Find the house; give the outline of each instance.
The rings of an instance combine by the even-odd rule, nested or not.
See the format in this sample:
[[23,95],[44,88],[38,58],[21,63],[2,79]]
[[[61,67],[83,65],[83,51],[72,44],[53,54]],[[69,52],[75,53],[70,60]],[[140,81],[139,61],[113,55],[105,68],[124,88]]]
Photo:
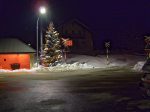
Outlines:
[[69,21],[58,27],[58,31],[59,31],[62,38],[68,38],[72,40],[73,41],[73,45],[74,46],[70,47],[70,52],[73,53],[84,54],[88,54],[92,53],[93,49],[93,46],[92,33],[87,26],[83,24],[83,23],[76,19],[72,19],[74,20]]
[[34,56],[35,50],[21,41],[17,39],[9,38],[5,38],[7,39],[0,39],[0,69],[6,69],[10,70],[19,69],[29,69],[33,66],[34,60]]

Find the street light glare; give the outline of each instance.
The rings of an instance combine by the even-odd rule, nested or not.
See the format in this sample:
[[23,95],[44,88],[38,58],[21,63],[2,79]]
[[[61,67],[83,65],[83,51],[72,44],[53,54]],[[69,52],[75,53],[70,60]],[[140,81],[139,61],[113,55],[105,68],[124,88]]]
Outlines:
[[45,14],[46,12],[46,8],[44,7],[40,7],[40,12],[41,14]]

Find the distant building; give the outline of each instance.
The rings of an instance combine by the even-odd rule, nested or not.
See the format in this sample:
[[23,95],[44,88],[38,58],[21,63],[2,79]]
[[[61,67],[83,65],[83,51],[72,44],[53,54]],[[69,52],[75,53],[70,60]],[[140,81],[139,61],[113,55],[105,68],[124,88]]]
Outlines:
[[71,53],[86,54],[91,54],[93,50],[93,46],[92,33],[87,26],[82,23],[78,20],[74,19],[74,20],[69,21],[58,27],[58,31],[59,31],[61,36],[64,38],[68,38],[72,40],[73,41],[73,45],[70,49]]
[[7,39],[0,39],[0,69],[6,69],[10,70],[19,69],[29,69],[33,66],[34,60],[34,56],[35,50],[29,46],[17,39],[5,38]]

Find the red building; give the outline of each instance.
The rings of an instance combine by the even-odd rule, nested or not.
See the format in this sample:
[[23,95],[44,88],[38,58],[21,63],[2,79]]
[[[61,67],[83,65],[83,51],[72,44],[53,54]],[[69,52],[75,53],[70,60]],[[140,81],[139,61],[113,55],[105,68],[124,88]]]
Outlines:
[[13,39],[8,38],[4,39],[0,39],[0,69],[6,69],[10,70],[19,69],[29,69],[33,66],[34,60],[34,56],[35,50],[29,46],[17,39]]

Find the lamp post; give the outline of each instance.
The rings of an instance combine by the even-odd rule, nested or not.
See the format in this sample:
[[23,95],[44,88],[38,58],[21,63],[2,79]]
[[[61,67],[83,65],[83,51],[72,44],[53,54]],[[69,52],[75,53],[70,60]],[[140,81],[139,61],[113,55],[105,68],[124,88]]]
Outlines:
[[[38,35],[39,27],[38,29],[40,16],[38,16],[37,21],[37,33],[36,31],[37,35],[36,33],[37,37],[37,66],[38,68],[39,61],[39,57],[38,52],[39,54],[39,49],[38,45],[39,41],[38,39],[39,39]],[[40,7],[39,10],[40,15],[42,15],[46,13],[46,8],[44,7]],[[41,52],[42,54],[42,50],[43,46],[42,48],[43,44],[43,40],[42,33],[42,27],[40,32],[41,34]]]

